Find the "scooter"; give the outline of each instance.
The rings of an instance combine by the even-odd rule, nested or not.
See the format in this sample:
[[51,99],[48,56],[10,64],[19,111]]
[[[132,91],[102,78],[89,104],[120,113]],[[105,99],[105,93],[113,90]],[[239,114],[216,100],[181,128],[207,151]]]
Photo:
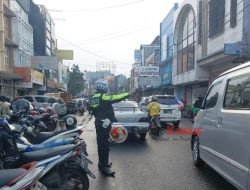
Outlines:
[[[75,144],[70,144],[62,146],[52,147],[54,148],[48,148],[36,151],[22,153],[19,158],[15,161],[15,165],[11,164],[7,165],[13,167],[19,167],[33,161],[38,161],[36,162],[42,161],[42,164],[47,164],[41,175],[40,182],[44,185],[49,188],[53,188],[66,189],[76,189],[77,184],[81,183],[82,188],[88,189],[88,179],[87,175],[91,176],[91,177],[95,178],[95,176],[88,168],[88,164],[93,164],[84,154],[82,143]],[[38,168],[43,165],[37,165]],[[50,159],[45,162],[46,159]]]
[[[31,143],[34,144],[46,144],[54,142],[58,142],[58,139],[63,139],[67,140],[71,138],[75,139],[79,138],[83,131],[84,126],[79,126],[71,130],[65,131],[45,132],[40,132],[40,127],[38,126],[33,126],[27,118],[23,118],[19,123],[11,124],[9,124],[9,126],[11,129],[11,130],[16,132],[23,135],[18,136],[19,140],[24,144],[30,145]],[[25,137],[29,139],[29,142],[23,138],[24,135],[22,134],[25,134]]]
[[152,117],[150,121],[150,129],[155,135],[159,136],[160,134],[161,127],[160,120],[160,115],[155,115],[157,116]]
[[36,162],[32,162],[30,163],[25,165],[19,168],[15,169],[10,169],[0,170],[0,190],[21,190],[28,189],[32,190],[33,189],[35,190],[37,186],[38,181],[44,168],[43,166],[37,167],[36,168],[37,163]]
[[[19,124],[21,125],[17,127],[18,126],[9,125],[9,126],[11,130],[14,135],[17,146],[19,152],[29,152],[53,147],[58,146],[69,144],[74,144],[79,143],[79,142],[83,144],[85,148],[84,149],[85,154],[88,155],[86,150],[86,146],[87,146],[83,139],[80,138],[80,136],[82,132],[79,132],[79,135],[75,137],[70,137],[62,136],[62,138],[58,138],[52,141],[44,143],[38,144],[34,144],[30,143],[33,141],[28,137],[35,138],[36,140],[37,136],[33,131],[34,129],[30,124],[29,126],[29,121],[27,126],[26,123]],[[27,136],[28,138],[28,139],[26,138]]]
[[92,176],[90,177],[95,178],[95,175],[88,169],[88,165],[93,163],[86,157],[82,151],[80,144],[74,145],[70,144],[67,145],[50,148],[40,150],[31,152],[23,153],[20,158],[17,162],[17,166],[24,164],[31,161],[38,161],[37,167],[44,167],[40,177],[40,183],[49,188],[66,189],[79,189],[78,185],[81,185],[83,189],[88,189],[89,180],[87,175]]
[[[2,170],[5,172],[3,173],[0,172],[0,182],[2,189],[7,190],[11,189],[12,190],[30,188],[31,186],[33,190],[40,189],[54,188],[59,189],[70,189],[74,190],[79,188],[84,189],[88,189],[89,185],[89,181],[87,175],[95,178],[95,175],[88,169],[88,165],[93,163],[83,155],[78,145],[67,145],[65,146],[57,147],[29,153],[25,153],[21,155],[19,160],[17,160],[16,165],[18,167],[23,164],[25,164],[33,160],[38,161],[32,163],[30,167],[27,167],[30,165],[21,166],[21,169]],[[13,174],[6,176],[6,174]],[[28,168],[25,170],[23,169]]]

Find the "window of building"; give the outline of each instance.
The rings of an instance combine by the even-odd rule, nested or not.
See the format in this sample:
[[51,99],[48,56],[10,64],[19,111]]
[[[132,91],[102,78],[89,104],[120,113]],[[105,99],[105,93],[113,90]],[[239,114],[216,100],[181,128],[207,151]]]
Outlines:
[[173,57],[173,34],[172,34],[168,36],[167,39],[167,59],[169,59]]
[[209,31],[210,37],[212,37],[219,33],[223,32],[224,31],[225,13],[225,0],[210,0],[209,7]]
[[177,73],[180,74],[194,69],[194,50],[195,52],[194,43],[194,35],[195,21],[195,17],[193,11],[190,9],[188,9],[183,17],[184,18],[181,24],[178,36],[177,47],[177,62],[178,64],[177,69]]
[[9,24],[8,18],[9,17],[4,17],[4,29],[7,34],[9,30],[9,25],[8,22]]
[[237,0],[231,0],[231,4],[230,15],[230,24],[231,28],[234,28],[237,24]]
[[201,44],[202,38],[201,40],[202,36],[202,1],[200,1],[199,4],[199,19],[198,28],[199,26],[198,31],[198,44]]
[[206,109],[210,109],[215,107],[216,106],[220,91],[222,82],[218,82],[214,84],[210,89],[208,95],[207,95],[205,100],[205,104],[204,108]]
[[9,48],[5,48],[5,66],[9,65],[10,63],[10,53]]
[[250,73],[247,74],[233,78],[228,81],[226,93],[224,103],[224,107],[225,109],[238,110],[249,110],[250,108]]
[[162,55],[161,56],[162,60],[160,61],[165,61],[167,57],[167,34],[163,34],[165,35],[162,35],[162,40],[161,45],[162,43],[161,49],[161,53]]

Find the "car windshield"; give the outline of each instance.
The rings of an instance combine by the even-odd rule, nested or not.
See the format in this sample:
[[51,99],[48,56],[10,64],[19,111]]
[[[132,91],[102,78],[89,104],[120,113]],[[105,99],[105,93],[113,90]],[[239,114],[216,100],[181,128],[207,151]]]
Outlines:
[[119,103],[113,104],[113,107],[115,111],[129,111],[127,112],[132,111],[138,111],[140,110],[139,107],[136,102],[121,102]]
[[48,101],[48,97],[35,97],[35,100],[39,103],[47,103]]
[[27,96],[23,98],[30,102],[33,102],[33,98],[28,96]]
[[170,97],[166,96],[165,97],[163,96],[159,97],[157,97],[157,99],[160,104],[167,105],[174,105],[178,104],[178,102],[177,98],[173,96],[168,96]]

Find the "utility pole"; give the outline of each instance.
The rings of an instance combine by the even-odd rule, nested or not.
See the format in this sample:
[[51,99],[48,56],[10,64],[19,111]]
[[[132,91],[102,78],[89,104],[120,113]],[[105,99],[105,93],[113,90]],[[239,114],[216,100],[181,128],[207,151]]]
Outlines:
[[0,70],[3,70],[4,68],[4,20],[3,5],[3,0],[0,0]]

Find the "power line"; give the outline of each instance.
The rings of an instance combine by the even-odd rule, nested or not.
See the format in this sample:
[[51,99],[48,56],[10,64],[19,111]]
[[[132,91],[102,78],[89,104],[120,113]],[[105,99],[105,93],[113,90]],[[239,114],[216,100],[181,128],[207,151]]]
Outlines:
[[85,45],[89,44],[98,43],[104,41],[111,40],[113,39],[122,37],[133,34],[147,30],[151,29],[153,27],[148,27],[146,28],[140,29],[132,31],[118,35],[116,35],[108,37],[98,40],[89,41],[84,43],[85,42],[78,44],[81,45]]
[[[73,43],[58,36],[57,36],[58,38],[66,42],[76,48],[95,57],[97,57],[105,60],[112,61],[118,63],[122,63],[127,65],[131,63],[122,62],[124,61],[119,61],[109,58],[99,55],[83,48]],[[125,67],[127,68],[128,66],[124,66],[125,69]],[[122,67],[120,64],[119,67]]]
[[72,10],[60,10],[52,9],[48,9],[49,11],[58,12],[86,12],[101,11],[105,10],[110,9],[118,8],[127,6],[140,3],[144,1],[145,0],[136,0],[138,1],[134,1],[120,4],[113,5],[104,7],[96,8],[88,9]]
[[131,30],[132,29],[134,28],[128,28],[130,29],[126,29],[111,33],[107,34],[101,35],[95,38],[92,38],[84,40],[81,42],[79,43],[86,43],[90,41],[93,41],[105,38],[106,37],[110,37],[111,36],[120,34]]

